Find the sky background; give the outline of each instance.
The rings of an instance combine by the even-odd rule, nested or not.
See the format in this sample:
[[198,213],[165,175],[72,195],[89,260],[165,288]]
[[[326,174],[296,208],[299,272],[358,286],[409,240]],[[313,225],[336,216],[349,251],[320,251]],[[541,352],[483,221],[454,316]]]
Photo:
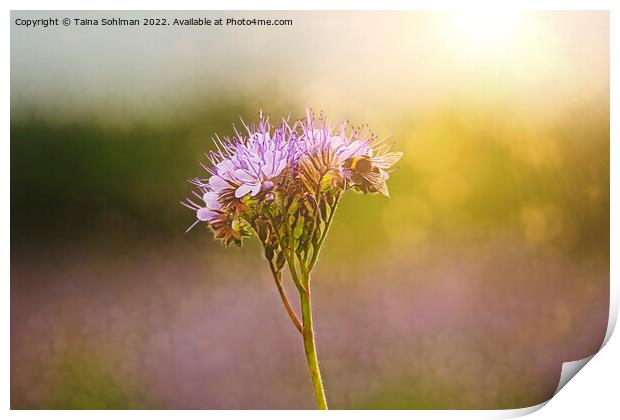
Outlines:
[[[292,27],[265,27],[65,27],[30,30],[11,26],[12,108],[15,114],[35,109],[55,119],[82,118],[96,113],[118,122],[131,118],[177,120],[180,114],[192,113],[195,103],[224,94],[239,98],[262,94],[255,101],[284,107],[300,101],[308,106],[331,108],[365,119],[377,114],[377,108],[425,107],[459,95],[471,100],[509,94],[512,106],[543,111],[559,103],[566,105],[608,92],[609,79],[607,15],[603,12],[473,12],[356,12],[234,12],[169,12],[168,19],[194,17],[278,18],[295,20]],[[14,12],[13,16],[28,18],[48,17],[117,18],[158,17],[160,12],[86,12]]]

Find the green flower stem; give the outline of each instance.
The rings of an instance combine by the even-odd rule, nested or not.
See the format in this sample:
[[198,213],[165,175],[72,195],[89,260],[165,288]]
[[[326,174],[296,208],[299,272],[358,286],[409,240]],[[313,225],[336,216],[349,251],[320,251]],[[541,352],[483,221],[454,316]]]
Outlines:
[[312,382],[316,399],[317,407],[322,410],[328,410],[327,403],[319,367],[315,342],[311,309],[311,302],[309,278],[306,278],[306,292],[300,294],[303,327],[302,332],[305,352]]
[[293,323],[299,332],[303,334],[303,327],[299,319],[291,306],[285,291],[282,285],[281,276],[281,272],[276,272],[272,265],[272,271],[273,275],[279,294],[287,312]]
[[287,249],[284,245],[283,241],[271,218],[269,220],[270,225],[273,230],[279,245],[284,255],[290,271],[293,280],[300,294],[304,293],[306,291],[304,287],[300,281],[296,271],[295,266],[294,260],[289,254]]

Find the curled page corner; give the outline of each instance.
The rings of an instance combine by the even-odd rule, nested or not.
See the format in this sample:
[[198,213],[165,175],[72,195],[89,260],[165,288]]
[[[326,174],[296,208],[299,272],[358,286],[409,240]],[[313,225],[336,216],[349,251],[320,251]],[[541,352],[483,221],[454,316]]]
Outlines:
[[615,329],[616,324],[618,316],[618,287],[617,280],[610,280],[610,300],[609,315],[608,324],[605,337],[601,346],[601,350],[605,346],[611,337]]
[[548,399],[538,404],[533,406],[516,409],[503,410],[497,418],[513,418],[525,416],[533,413],[541,409],[577,374],[599,351],[585,358],[573,361],[563,363],[559,383],[551,398]]
[[[618,309],[617,302],[612,301],[610,305],[608,324],[605,336],[600,348],[593,354],[584,358],[577,360],[563,363],[559,383],[553,395],[554,396],[590,361],[608,342],[614,331],[617,319],[617,313]],[[610,293],[612,297],[615,295]]]
[[514,409],[501,410],[496,418],[511,418],[522,417],[533,413],[537,411],[546,405],[549,400],[547,400],[532,406]]
[[599,351],[585,358],[573,361],[563,363],[562,368],[560,379],[557,387],[553,394],[554,396],[576,375]]
[[[617,319],[618,309],[617,301],[612,300],[610,305],[608,325],[605,336],[600,348],[596,352],[591,355],[581,359],[563,363],[561,372],[559,382],[551,398],[536,405],[517,409],[502,410],[500,415],[496,418],[512,418],[524,416],[531,414],[539,410],[543,407],[570,381],[588,362],[607,344],[615,329]],[[612,292],[614,289],[613,281],[611,282]],[[610,293],[611,297],[616,294]]]
[[613,279],[610,283],[610,300],[608,324],[607,326],[606,333],[600,348],[596,352],[589,356],[582,359],[563,363],[560,379],[557,387],[553,395],[554,396],[598,353],[608,342],[614,332],[617,320],[618,311],[617,284]]

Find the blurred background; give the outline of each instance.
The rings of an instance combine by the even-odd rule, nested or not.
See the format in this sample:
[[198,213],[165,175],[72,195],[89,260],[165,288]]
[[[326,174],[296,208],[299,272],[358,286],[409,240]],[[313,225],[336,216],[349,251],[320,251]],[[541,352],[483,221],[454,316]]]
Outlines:
[[12,19],[49,17],[124,18],[252,17],[294,20],[291,27],[54,27],[36,29],[11,26],[11,408],[186,409],[313,408],[314,400],[300,337],[288,319],[255,241],[249,240],[243,248],[224,249],[202,224],[185,235],[195,216],[178,202],[191,191],[187,179],[203,173],[198,163],[212,146],[211,136],[231,134],[240,117],[252,121],[262,109],[274,119],[303,117],[306,106],[356,124],[368,123],[380,137],[389,133],[404,157],[389,183],[392,199],[349,193],[344,197],[314,277],[314,306],[319,355],[331,407],[345,409],[519,408],[548,400],[558,384],[562,363],[590,355],[600,347],[607,326],[609,295],[609,16],[607,12],[531,12],[465,11],[451,12],[12,12]]

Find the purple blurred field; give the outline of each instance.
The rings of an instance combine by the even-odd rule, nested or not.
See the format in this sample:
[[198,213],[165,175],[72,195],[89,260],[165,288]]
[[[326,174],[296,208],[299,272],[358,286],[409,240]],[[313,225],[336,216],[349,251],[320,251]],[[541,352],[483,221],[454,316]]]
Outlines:
[[[234,252],[209,246],[207,235],[197,235],[173,246],[140,246],[122,254],[92,246],[50,248],[13,257],[11,309],[11,393],[12,408],[152,408],[170,409],[213,408],[313,408],[313,401],[300,338],[287,318],[268,273],[252,246]],[[434,244],[393,258],[386,254],[380,261],[357,267],[320,265],[315,277],[314,296],[319,352],[333,408],[514,408],[536,404],[550,397],[557,385],[562,362],[590,356],[600,345],[606,329],[608,310],[608,273],[600,261],[572,262],[552,253],[528,251],[523,245],[505,240],[476,246]]]

